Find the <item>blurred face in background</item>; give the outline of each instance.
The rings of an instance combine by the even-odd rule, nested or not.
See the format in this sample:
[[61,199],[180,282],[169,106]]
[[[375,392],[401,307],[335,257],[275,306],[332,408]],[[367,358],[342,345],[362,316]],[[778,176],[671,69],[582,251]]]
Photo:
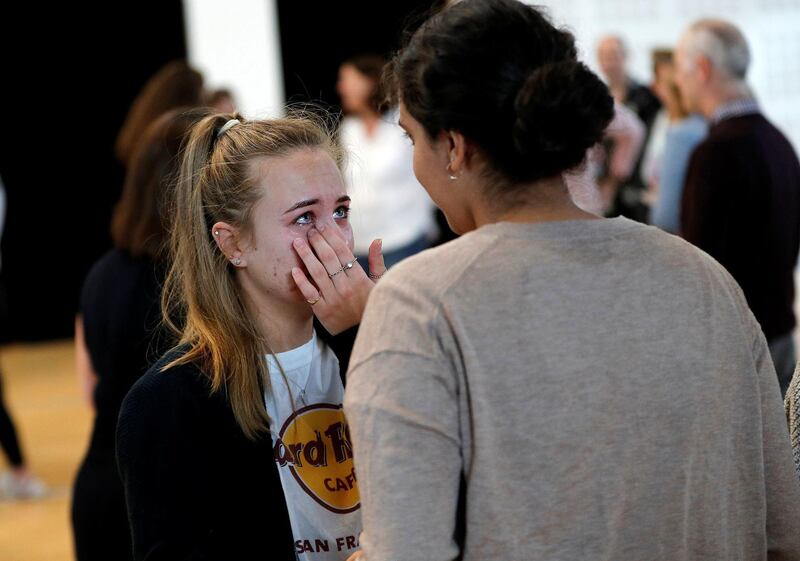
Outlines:
[[369,101],[376,86],[375,81],[360,72],[352,65],[345,64],[340,67],[338,79],[336,88],[342,102],[342,107],[346,113],[358,114],[370,110],[370,105]]
[[606,37],[599,42],[598,47],[598,62],[601,70],[606,79],[611,83],[623,83],[627,78],[625,65],[626,63],[626,57],[624,48],[620,40],[615,37]]
[[700,113],[699,99],[701,90],[701,83],[699,70],[695,60],[687,54],[685,46],[680,42],[675,52],[675,69],[674,78],[684,106],[687,111],[691,113]]
[[682,118],[686,116],[686,112],[683,106],[680,95],[675,82],[675,68],[672,62],[663,61],[657,64],[655,68],[655,78],[652,89],[664,106],[672,119]]
[[235,106],[231,97],[227,96],[222,96],[214,102],[213,106],[215,110],[221,113],[232,113],[236,111]]

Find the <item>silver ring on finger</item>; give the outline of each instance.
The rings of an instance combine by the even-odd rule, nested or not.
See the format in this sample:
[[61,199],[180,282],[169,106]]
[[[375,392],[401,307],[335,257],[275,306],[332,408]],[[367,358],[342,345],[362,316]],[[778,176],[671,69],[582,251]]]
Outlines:
[[379,274],[374,274],[370,272],[368,275],[369,278],[376,281],[382,278],[383,274],[377,275]]
[[333,273],[330,273],[328,274],[329,278],[333,278],[335,276],[339,274],[345,270],[345,267],[341,267],[341,268]]
[[355,258],[353,260],[345,264],[343,267],[344,270],[348,270],[352,269],[355,264],[358,260],[359,259]]

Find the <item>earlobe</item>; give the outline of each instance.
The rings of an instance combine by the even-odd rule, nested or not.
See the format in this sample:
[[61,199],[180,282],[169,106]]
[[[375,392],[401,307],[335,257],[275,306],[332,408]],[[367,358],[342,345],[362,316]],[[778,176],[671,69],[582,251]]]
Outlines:
[[449,162],[446,168],[446,170],[448,174],[449,179],[453,181],[458,179],[458,176],[453,172],[452,167],[453,161]]
[[450,180],[457,180],[461,172],[464,168],[466,164],[467,154],[467,145],[465,137],[458,132],[450,131],[448,135],[450,144],[449,149],[449,162],[446,168],[447,173]]

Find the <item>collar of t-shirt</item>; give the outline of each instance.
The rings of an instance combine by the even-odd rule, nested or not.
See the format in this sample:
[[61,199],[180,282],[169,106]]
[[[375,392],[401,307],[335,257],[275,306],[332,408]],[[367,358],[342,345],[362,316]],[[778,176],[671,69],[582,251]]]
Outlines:
[[[280,418],[284,404],[291,408],[293,402],[302,404],[306,401],[307,388],[312,365],[315,355],[320,352],[318,339],[314,331],[310,340],[303,345],[287,351],[266,356],[270,378],[270,389],[265,397],[273,402],[268,404],[268,413],[270,417],[277,414]],[[274,425],[279,419],[270,418],[270,423]]]

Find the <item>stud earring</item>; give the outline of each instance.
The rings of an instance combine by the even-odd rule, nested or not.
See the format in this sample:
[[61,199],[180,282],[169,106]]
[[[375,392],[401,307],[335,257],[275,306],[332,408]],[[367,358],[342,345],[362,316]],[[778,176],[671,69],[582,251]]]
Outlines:
[[219,230],[216,230],[215,232],[214,230],[214,234],[215,236],[219,236],[220,235],[220,231]]
[[237,266],[241,265],[241,259],[237,257],[233,261],[234,265]]
[[447,173],[448,171],[448,176],[450,180],[456,180],[459,178],[455,175],[454,175],[451,169],[452,162],[450,162],[446,168]]

